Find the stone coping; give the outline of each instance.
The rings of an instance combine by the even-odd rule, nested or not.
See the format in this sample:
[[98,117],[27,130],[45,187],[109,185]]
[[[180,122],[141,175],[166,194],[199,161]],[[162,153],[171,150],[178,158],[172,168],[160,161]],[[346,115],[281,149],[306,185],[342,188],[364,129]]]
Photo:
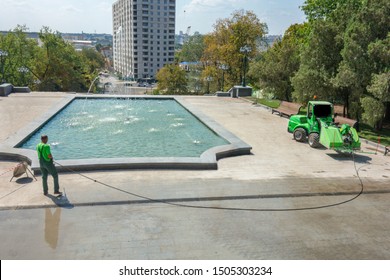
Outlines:
[[60,172],[84,171],[105,170],[130,169],[186,169],[195,170],[218,169],[217,161],[222,158],[250,154],[252,147],[247,144],[196,108],[188,103],[183,98],[176,96],[135,96],[107,95],[101,96],[91,95],[73,94],[64,98],[64,100],[33,121],[28,125],[20,130],[0,145],[0,159],[23,161],[27,161],[30,165],[35,174],[40,173],[39,162],[35,151],[32,150],[19,148],[23,142],[48,122],[76,98],[100,99],[105,98],[164,99],[174,99],[206,126],[207,126],[217,134],[227,140],[230,144],[214,147],[207,150],[199,157],[146,157],[124,158],[104,158],[88,159],[60,160],[56,161],[57,169]]

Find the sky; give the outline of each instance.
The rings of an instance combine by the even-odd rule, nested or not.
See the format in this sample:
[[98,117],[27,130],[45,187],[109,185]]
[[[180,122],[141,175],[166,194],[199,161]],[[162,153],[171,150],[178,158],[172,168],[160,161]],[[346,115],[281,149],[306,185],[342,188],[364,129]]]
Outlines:
[[[30,31],[35,32],[40,30],[42,26],[48,26],[53,30],[65,33],[105,33],[112,34],[112,4],[116,1],[112,0],[0,0],[1,13],[0,20],[0,30],[5,31],[11,30],[18,25],[26,25]],[[303,4],[304,0],[176,0],[176,34],[180,31],[186,32],[187,28],[191,26],[191,34],[197,31],[203,34],[208,33],[213,31],[213,26],[218,19],[229,18],[233,11],[241,9],[254,11],[262,22],[268,24],[269,35],[282,35],[291,24],[298,23],[302,23],[305,19],[304,14],[299,7]]]

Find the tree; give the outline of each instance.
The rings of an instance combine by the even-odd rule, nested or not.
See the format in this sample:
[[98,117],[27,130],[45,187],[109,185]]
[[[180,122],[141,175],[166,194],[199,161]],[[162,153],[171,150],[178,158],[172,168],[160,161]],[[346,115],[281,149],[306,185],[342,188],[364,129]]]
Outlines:
[[309,20],[311,31],[302,49],[300,69],[292,80],[292,84],[294,88],[293,98],[304,103],[312,99],[316,96],[322,99],[328,100],[345,105],[344,114],[354,110],[347,110],[356,99],[345,87],[335,82],[335,78],[338,72],[339,66],[343,59],[341,52],[344,46],[344,34],[350,21],[360,8],[362,0],[339,0],[335,1],[321,0],[307,0],[302,8],[305,12]]
[[[327,19],[328,17],[333,15],[334,11],[340,7],[345,5],[349,2],[352,2],[349,0],[306,0],[303,6],[301,7],[309,21],[313,21],[321,19]],[[356,3],[361,2],[363,2],[361,0],[357,0],[358,1],[352,1]]]
[[200,35],[199,33],[189,37],[189,40],[184,43],[182,49],[179,53],[178,56],[178,60],[181,62],[199,62],[201,59],[203,55],[205,46],[204,41],[204,35]]
[[297,73],[292,79],[292,84],[294,88],[294,99],[300,102],[305,103],[312,99],[316,96],[321,99],[334,99],[337,94],[337,90],[330,81],[336,75],[337,67],[341,60],[340,51],[342,47],[336,37],[338,33],[337,27],[334,23],[320,19],[311,24],[311,31],[306,45],[303,46],[301,56],[300,67]]
[[104,60],[101,55],[94,50],[85,50],[78,52],[69,44],[64,41],[58,32],[53,32],[49,27],[43,27],[39,35],[42,46],[39,46],[36,40],[28,39],[25,33],[28,29],[24,26],[19,26],[5,36],[0,35],[0,49],[5,50],[8,54],[4,67],[5,77],[7,81],[15,85],[27,85],[34,90],[49,91],[86,91],[89,87],[92,81],[104,65]]
[[296,24],[289,27],[282,39],[278,41],[270,48],[261,55],[259,61],[253,63],[250,68],[249,75],[253,81],[258,81],[258,87],[264,89],[269,92],[274,94],[276,98],[283,100],[291,101],[293,88],[291,84],[291,79],[299,69],[300,61],[300,53],[301,47],[307,36],[307,32],[309,31],[308,24]]
[[[248,54],[248,58],[251,59],[255,57],[258,52],[258,49],[256,44],[259,38],[263,37],[267,32],[267,28],[266,24],[261,22],[255,14],[251,11],[240,10],[233,12],[231,18],[221,19],[214,25],[214,30],[212,33],[205,36],[205,50],[202,59],[204,65],[218,69],[219,65],[223,64],[228,66],[225,77],[225,83],[226,87],[232,86],[241,82],[243,74],[244,58],[244,54],[240,52],[240,49],[245,46],[249,46],[251,50]],[[217,80],[220,85],[222,81],[219,77]]]
[[372,126],[381,131],[383,124],[383,120],[388,117],[390,105],[390,72],[385,72],[387,73],[375,74],[373,76],[371,85],[367,89],[369,94],[361,99],[362,104],[364,109],[363,118],[365,120]]
[[[364,119],[370,123],[376,123],[375,127],[381,129],[383,120],[386,116],[380,113],[381,119],[377,119],[378,112],[387,111],[388,104],[386,91],[387,75],[389,68],[389,62],[390,42],[389,37],[390,23],[388,15],[390,14],[390,3],[385,0],[372,0],[366,2],[351,20],[345,33],[344,40],[344,47],[341,52],[343,59],[339,66],[337,75],[334,80],[335,84],[348,90],[357,98],[357,105],[359,101],[363,101]],[[360,116],[362,112],[359,108],[355,113],[356,118]]]
[[0,34],[0,49],[6,52],[7,56],[3,59],[4,65],[2,65],[4,73],[4,79],[8,82],[17,85],[26,85],[31,82],[32,78],[31,72],[26,70],[33,64],[32,57],[32,53],[37,50],[38,47],[35,41],[26,38],[25,32],[28,30],[25,25],[24,27],[19,25],[11,32],[4,36]]
[[172,64],[164,66],[162,69],[160,69],[156,76],[158,81],[158,88],[157,88],[160,93],[177,95],[178,94],[185,94],[188,92],[187,85],[187,81],[186,72],[177,65]]

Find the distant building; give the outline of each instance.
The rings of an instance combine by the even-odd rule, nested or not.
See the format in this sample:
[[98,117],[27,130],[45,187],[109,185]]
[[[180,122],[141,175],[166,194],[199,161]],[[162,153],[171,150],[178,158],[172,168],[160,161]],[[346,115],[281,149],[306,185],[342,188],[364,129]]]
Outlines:
[[[112,46],[112,35],[108,34],[99,34],[79,33],[60,33],[62,38],[67,42],[72,44],[77,49],[81,49],[84,47],[94,47],[98,44],[105,46]],[[40,46],[42,43],[39,38],[39,32],[25,32],[26,38],[33,39],[37,41]],[[0,34],[5,35],[13,31],[0,31]]]
[[65,39],[65,41],[73,45],[74,48],[78,51],[80,51],[85,48],[94,48],[96,43],[97,42],[86,40],[73,40]]
[[132,79],[154,79],[159,69],[166,65],[174,62],[176,4],[176,0],[118,0],[113,5],[113,39],[114,69],[124,77]]

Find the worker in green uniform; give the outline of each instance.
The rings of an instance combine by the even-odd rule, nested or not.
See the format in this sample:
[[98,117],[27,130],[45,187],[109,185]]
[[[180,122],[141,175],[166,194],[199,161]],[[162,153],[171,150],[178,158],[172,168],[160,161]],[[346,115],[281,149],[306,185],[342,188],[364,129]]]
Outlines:
[[40,164],[40,168],[42,173],[43,191],[44,195],[48,195],[48,186],[47,182],[48,174],[51,174],[54,180],[54,194],[57,195],[62,195],[62,194],[59,190],[59,185],[58,174],[55,166],[53,162],[53,157],[51,153],[50,145],[46,143],[48,142],[48,136],[46,135],[42,135],[41,138],[41,143],[38,144],[37,147],[38,156]]

